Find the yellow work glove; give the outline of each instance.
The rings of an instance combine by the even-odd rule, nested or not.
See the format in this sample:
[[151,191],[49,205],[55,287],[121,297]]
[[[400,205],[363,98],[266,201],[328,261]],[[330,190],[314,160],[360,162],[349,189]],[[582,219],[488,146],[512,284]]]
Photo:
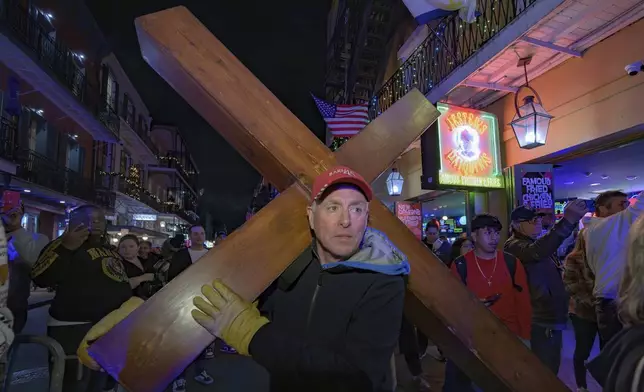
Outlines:
[[89,356],[88,349],[90,342],[93,342],[101,337],[111,330],[114,326],[123,320],[132,312],[144,302],[143,298],[133,297],[124,303],[118,309],[113,311],[103,318],[96,324],[92,327],[84,337],[77,351],[77,355],[80,362],[85,366],[93,370],[100,370],[100,366]]
[[220,281],[216,279],[212,285],[202,285],[202,293],[206,299],[199,297],[194,298],[193,303],[198,309],[192,310],[192,315],[194,319],[214,336],[220,338],[227,344],[232,347],[240,354],[249,356],[249,345],[256,332],[270,320],[261,316],[256,305],[244,300]]

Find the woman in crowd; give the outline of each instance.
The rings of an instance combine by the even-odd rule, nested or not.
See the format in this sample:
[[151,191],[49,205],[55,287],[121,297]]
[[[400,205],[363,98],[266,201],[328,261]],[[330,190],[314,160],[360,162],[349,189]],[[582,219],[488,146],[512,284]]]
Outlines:
[[457,258],[473,250],[474,246],[471,240],[467,237],[461,237],[456,239],[452,245],[450,257],[450,261],[447,267],[451,266],[451,263]]
[[585,251],[586,245],[582,231],[577,237],[573,250],[568,255],[565,260],[564,281],[567,290],[571,296],[570,314],[575,336],[575,348],[573,358],[574,373],[577,386],[579,392],[588,391],[587,386],[586,368],[585,364],[592,350],[598,331],[597,320],[594,308],[594,298],[593,293],[594,277],[587,265]]
[[598,357],[588,364],[588,368],[591,374],[603,388],[603,392],[639,392],[644,390],[644,217],[640,217],[632,226],[629,233],[629,244],[627,264],[625,268],[620,286],[619,314],[620,320],[624,325],[624,329],[612,338],[606,345]]
[[128,234],[120,238],[118,246],[118,252],[125,262],[124,264],[125,272],[129,279],[130,285],[134,291],[139,297],[146,298],[150,297],[154,291],[154,286],[160,286],[160,282],[154,285],[155,277],[154,271],[152,265],[144,265],[138,256],[139,248],[139,240],[136,235]]

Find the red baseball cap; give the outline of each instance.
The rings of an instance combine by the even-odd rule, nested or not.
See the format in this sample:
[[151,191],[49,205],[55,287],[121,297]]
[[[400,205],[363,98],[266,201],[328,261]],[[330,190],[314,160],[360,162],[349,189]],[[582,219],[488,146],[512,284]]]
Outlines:
[[18,208],[22,208],[21,196],[19,192],[12,191],[8,190],[5,190],[2,195],[2,199],[0,201],[0,212],[4,214],[8,213]]
[[318,200],[329,187],[338,184],[350,184],[356,186],[366,197],[367,201],[371,201],[373,197],[373,192],[371,187],[367,181],[358,173],[349,167],[341,166],[335,166],[320,174],[314,181],[312,188],[312,200]]

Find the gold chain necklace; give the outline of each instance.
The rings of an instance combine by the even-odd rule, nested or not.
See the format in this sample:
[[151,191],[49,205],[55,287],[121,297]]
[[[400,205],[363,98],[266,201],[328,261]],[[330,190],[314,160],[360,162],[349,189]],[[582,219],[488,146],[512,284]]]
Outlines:
[[493,270],[489,278],[483,272],[480,266],[478,258],[476,254],[474,254],[476,264],[481,274],[487,282],[490,287],[491,287],[492,281],[493,278],[497,267],[498,256],[498,252],[495,252],[495,254],[494,265]]

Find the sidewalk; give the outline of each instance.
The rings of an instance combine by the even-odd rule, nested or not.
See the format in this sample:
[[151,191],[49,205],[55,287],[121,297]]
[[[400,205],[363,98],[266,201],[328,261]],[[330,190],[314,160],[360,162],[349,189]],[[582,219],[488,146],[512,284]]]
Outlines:
[[[573,329],[564,330],[564,341],[562,353],[562,362],[558,376],[573,392],[577,389],[574,377],[573,364],[573,357],[575,342]],[[423,368],[425,371],[425,378],[430,384],[433,391],[441,391],[443,386],[444,376],[444,363],[435,360],[428,354],[423,361]],[[411,382],[411,376],[406,367],[403,355],[397,355],[396,360],[397,374],[399,387],[397,392],[413,392],[413,388],[404,388]],[[588,374],[587,379],[589,392],[600,392],[603,390],[592,377]],[[591,353],[590,359],[594,358],[599,352],[598,341],[597,339]]]
[[[268,390],[268,374],[258,365],[254,366],[251,359],[243,357],[217,353],[217,358],[206,361],[205,366],[215,381],[212,385],[204,386],[193,380],[195,373],[194,366],[190,366],[187,370],[187,392],[222,392],[226,391],[237,392],[262,392]],[[12,384],[7,392],[36,392],[47,391],[48,375],[46,349],[35,345],[27,345],[21,347],[17,354],[15,372],[12,379]],[[573,330],[564,331],[564,345],[562,355],[562,363],[559,376],[572,391],[576,390],[572,361],[575,343]],[[435,391],[441,391],[444,377],[444,363],[435,360],[428,355],[423,359],[423,367],[425,371],[425,377]],[[27,324],[23,333],[28,334],[45,335],[49,305],[30,310]],[[406,387],[412,381],[402,354],[396,357],[397,374],[399,386],[397,392],[411,392],[414,390]],[[32,293],[29,302],[33,305],[53,298],[53,293],[39,290]],[[589,392],[600,392],[602,388],[588,375]],[[596,343],[590,358],[598,354],[599,350]]]

